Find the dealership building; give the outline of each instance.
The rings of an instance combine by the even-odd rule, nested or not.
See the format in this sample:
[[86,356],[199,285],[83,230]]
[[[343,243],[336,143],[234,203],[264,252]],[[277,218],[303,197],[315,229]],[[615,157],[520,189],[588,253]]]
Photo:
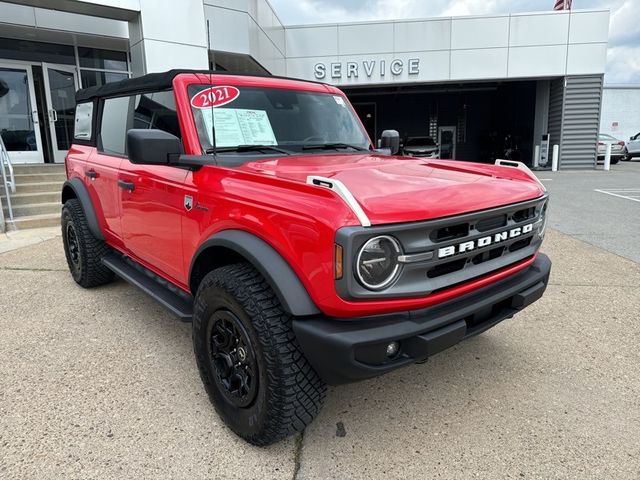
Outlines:
[[26,0],[18,2],[0,2],[0,133],[13,163],[61,162],[72,138],[75,89],[174,68],[212,69],[295,77],[334,84],[345,90],[373,140],[379,138],[383,129],[398,129],[402,138],[430,136],[440,144],[443,157],[490,162],[506,153],[530,165],[549,166],[552,146],[559,145],[561,169],[594,168],[601,115],[609,20],[609,10],[572,11],[293,26],[284,25],[266,0]]

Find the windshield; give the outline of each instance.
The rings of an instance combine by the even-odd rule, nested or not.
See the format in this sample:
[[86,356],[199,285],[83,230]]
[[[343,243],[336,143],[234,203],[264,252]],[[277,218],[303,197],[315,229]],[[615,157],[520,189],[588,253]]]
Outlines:
[[436,144],[434,140],[430,137],[411,137],[407,139],[405,146],[436,146]]
[[355,150],[369,149],[370,143],[348,103],[339,95],[282,89],[205,85],[189,85],[188,91],[197,130],[203,150],[211,152],[214,146],[212,134],[215,130],[215,147],[218,152],[231,151],[251,151],[254,155],[257,150],[246,146],[266,146],[279,147],[263,149],[264,153],[271,154],[278,150],[290,153],[320,153],[329,149]]
[[599,140],[608,141],[618,141],[617,139],[612,136],[605,134],[600,134],[599,136]]

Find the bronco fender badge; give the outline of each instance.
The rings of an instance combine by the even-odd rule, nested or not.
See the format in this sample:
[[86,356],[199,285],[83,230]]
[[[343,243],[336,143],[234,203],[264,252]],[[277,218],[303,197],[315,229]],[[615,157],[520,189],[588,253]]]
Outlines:
[[191,211],[193,207],[193,197],[188,195],[185,195],[184,198],[184,207],[186,211]]

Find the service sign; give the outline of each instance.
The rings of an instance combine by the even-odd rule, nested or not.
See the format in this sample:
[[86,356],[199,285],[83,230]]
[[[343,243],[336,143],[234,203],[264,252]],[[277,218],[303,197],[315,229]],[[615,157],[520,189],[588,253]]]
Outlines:
[[199,92],[191,98],[191,105],[195,108],[201,109],[219,107],[227,104],[235,100],[240,94],[238,88],[231,86],[215,86]]

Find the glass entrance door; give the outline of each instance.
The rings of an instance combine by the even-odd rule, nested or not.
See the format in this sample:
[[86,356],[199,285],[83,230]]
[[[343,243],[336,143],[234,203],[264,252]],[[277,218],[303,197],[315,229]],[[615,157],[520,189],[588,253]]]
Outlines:
[[47,106],[47,117],[50,127],[53,158],[56,163],[63,162],[73,140],[75,99],[75,93],[78,87],[77,73],[75,67],[60,66],[43,63],[43,69]]
[[35,100],[33,79],[31,66],[8,63],[0,63],[0,135],[7,149],[12,163],[43,163],[43,152]]

